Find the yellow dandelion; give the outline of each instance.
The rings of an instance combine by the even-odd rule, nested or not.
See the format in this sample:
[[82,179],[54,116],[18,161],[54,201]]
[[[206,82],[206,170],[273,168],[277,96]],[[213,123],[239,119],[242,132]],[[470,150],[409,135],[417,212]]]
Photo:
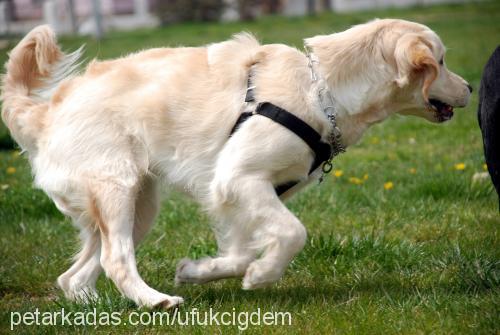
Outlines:
[[483,170],[486,171],[488,167],[487,168],[487,164],[483,164]]
[[363,181],[359,178],[355,177],[351,177],[350,176],[349,181],[352,183],[356,185],[359,185],[363,183]]
[[416,174],[416,169],[412,167],[413,168],[411,168],[408,170],[410,174]]
[[384,183],[384,189],[387,190],[393,189],[394,185],[393,182],[389,181],[389,182]]
[[338,178],[339,178],[343,175],[343,171],[341,170],[334,170],[334,176]]
[[12,167],[8,167],[6,170],[7,174],[14,174],[16,172],[16,168]]
[[463,163],[458,163],[454,165],[455,170],[461,171],[465,169],[466,167],[467,166]]
[[364,174],[363,179],[364,180],[366,180],[364,181],[368,180],[369,177],[368,174]]

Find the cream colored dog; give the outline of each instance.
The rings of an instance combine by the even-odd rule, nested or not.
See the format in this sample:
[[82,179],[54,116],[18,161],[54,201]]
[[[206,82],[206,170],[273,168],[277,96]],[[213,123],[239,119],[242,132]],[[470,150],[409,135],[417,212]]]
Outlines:
[[[124,295],[140,305],[170,307],[182,303],[182,298],[161,293],[148,286],[137,272],[134,249],[149,229],[159,209],[158,186],[164,185],[184,191],[196,199],[214,219],[219,251],[218,257],[195,260],[183,259],[177,267],[176,283],[200,283],[228,277],[243,277],[243,289],[253,289],[276,282],[282,275],[290,261],[303,247],[306,240],[306,229],[281,201],[318,176],[307,174],[315,155],[297,135],[263,116],[254,116],[244,123],[232,137],[228,136],[243,108],[250,66],[257,101],[270,102],[296,115],[326,138],[330,131],[330,124],[318,103],[306,55],[286,45],[261,45],[249,34],[240,34],[228,41],[197,48],[164,48],[148,50],[114,60],[90,63],[83,74],[71,74],[81,52],[66,55],[59,50],[53,31],[47,26],[41,26],[30,32],[11,52],[3,82],[3,119],[17,143],[28,153],[35,177],[35,184],[46,192],[61,212],[70,217],[82,230],[83,247],[72,267],[57,279],[68,298],[85,300],[96,295],[95,282],[102,268]],[[397,113],[418,115],[435,122],[451,119],[453,106],[466,106],[472,89],[463,79],[447,70],[443,60],[445,49],[438,36],[426,26],[401,20],[376,20],[339,33],[305,39],[306,45],[319,60],[318,72],[325,79],[337,105],[337,118],[344,146],[355,144],[369,126]],[[275,192],[274,186],[294,180],[302,182],[279,198]]]

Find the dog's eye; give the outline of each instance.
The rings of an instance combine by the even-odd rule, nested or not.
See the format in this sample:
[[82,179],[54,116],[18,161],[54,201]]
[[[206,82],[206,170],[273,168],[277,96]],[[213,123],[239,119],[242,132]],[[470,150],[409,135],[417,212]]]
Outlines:
[[439,62],[440,65],[443,65],[444,63],[444,57],[442,57]]

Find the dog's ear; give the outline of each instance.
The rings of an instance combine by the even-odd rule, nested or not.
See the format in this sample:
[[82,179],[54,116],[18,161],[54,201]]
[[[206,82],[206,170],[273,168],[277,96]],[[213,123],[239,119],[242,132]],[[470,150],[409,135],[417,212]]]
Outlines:
[[428,101],[428,91],[431,84],[437,77],[439,73],[439,66],[436,61],[432,52],[432,44],[422,35],[414,33],[406,34],[399,38],[396,44],[394,54],[397,66],[398,76],[396,82],[401,88],[409,83],[410,79],[420,75],[423,76],[422,94],[425,100]]

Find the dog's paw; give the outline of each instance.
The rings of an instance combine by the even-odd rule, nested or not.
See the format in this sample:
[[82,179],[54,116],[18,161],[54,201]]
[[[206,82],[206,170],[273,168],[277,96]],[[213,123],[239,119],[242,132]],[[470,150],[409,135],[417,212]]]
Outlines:
[[282,271],[276,271],[276,269],[271,267],[264,266],[258,261],[254,261],[256,262],[251,263],[247,269],[242,283],[242,288],[245,290],[249,290],[261,288],[269,286],[273,284],[279,280],[282,275]]
[[208,276],[211,272],[213,270],[212,261],[210,258],[201,259],[197,261],[185,258],[178,263],[176,271],[175,280],[175,284],[178,285],[184,283],[202,284],[209,281]]
[[155,308],[170,309],[178,306],[184,303],[184,299],[182,297],[176,296],[171,296],[164,294],[162,294],[158,299],[150,304],[145,304],[145,306],[153,308]]
[[176,269],[175,281],[175,285],[179,285],[183,283],[192,283],[196,281],[196,274],[197,274],[196,270],[197,268],[195,262],[187,258],[182,258],[179,262]]

